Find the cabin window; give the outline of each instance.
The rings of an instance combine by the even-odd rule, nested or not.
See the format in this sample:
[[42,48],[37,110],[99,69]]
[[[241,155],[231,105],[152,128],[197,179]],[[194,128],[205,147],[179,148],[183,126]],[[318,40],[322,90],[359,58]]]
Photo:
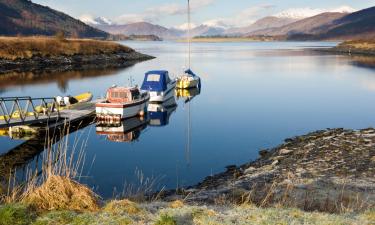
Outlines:
[[154,75],[148,75],[147,80],[149,82],[159,82],[160,80],[160,75],[152,74]]
[[111,98],[127,98],[127,93],[123,92],[112,92],[111,94]]
[[127,98],[127,93],[123,92],[120,92],[119,95],[119,97],[123,99]]

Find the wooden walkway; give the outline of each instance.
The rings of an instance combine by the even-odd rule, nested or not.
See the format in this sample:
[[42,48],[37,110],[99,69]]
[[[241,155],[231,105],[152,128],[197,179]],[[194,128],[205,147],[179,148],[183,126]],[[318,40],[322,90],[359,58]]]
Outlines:
[[6,128],[20,126],[35,126],[49,128],[57,127],[67,123],[73,123],[95,115],[95,104],[103,100],[96,100],[91,102],[85,103],[79,103],[75,105],[68,109],[62,110],[58,113],[53,113],[48,116],[39,116],[38,119],[32,116],[26,118],[22,121],[21,119],[12,119],[11,123],[7,123],[5,120],[0,120],[0,128]]

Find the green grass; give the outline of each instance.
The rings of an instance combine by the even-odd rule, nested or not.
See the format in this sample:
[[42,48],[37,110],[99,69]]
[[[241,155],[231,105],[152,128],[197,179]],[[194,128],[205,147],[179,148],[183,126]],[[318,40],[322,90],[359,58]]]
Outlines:
[[30,212],[29,208],[27,206],[19,204],[10,204],[8,205],[0,206],[0,225],[26,225],[31,223],[31,222],[34,218],[34,214]]
[[[126,204],[117,202],[109,203],[97,212],[91,212],[81,213],[70,211],[60,211],[40,212],[37,214],[30,208],[26,206],[18,204],[12,204],[0,206],[0,225],[96,225],[123,225],[138,224],[161,225],[176,225],[185,224],[208,225],[244,224],[248,225],[269,224],[281,224],[334,225],[370,225],[374,224],[375,218],[375,209],[360,213],[332,214],[316,212],[307,212],[297,209],[273,208],[259,208],[251,205],[235,206],[190,206],[185,204],[177,208],[171,207],[170,204],[162,202],[156,202],[140,204],[126,202]],[[128,205],[136,206],[139,211],[128,210]]]
[[163,214],[159,217],[161,218],[157,221],[156,221],[155,225],[177,225],[177,223],[175,219],[171,216],[166,214]]

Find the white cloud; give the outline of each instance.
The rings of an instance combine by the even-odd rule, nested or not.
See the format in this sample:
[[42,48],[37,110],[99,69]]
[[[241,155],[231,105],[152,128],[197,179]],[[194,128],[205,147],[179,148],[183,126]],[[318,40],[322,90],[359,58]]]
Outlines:
[[274,16],[282,18],[287,18],[302,19],[318,15],[319,14],[326,12],[331,12],[350,13],[356,11],[355,9],[349,6],[340,6],[340,7],[332,9],[311,8],[310,7],[304,8],[291,8],[276,14]]
[[[174,3],[166,4],[157,7],[147,8],[144,12],[136,14],[124,14],[115,19],[116,23],[123,24],[137,22],[154,22],[159,20],[164,17],[178,15],[187,13],[187,5]],[[215,2],[215,0],[191,0],[191,10],[195,11],[207,6]]]
[[229,18],[221,18],[209,20],[204,22],[203,24],[211,26],[219,27],[224,28],[236,27],[247,26],[251,24],[256,21],[259,17],[264,16],[265,16],[267,11],[273,7],[275,7],[272,5],[258,5],[260,6],[255,6],[247,8],[238,13],[236,16]]
[[117,24],[125,24],[139,22],[150,22],[154,19],[152,18],[146,14],[125,14],[120,16],[114,20]]

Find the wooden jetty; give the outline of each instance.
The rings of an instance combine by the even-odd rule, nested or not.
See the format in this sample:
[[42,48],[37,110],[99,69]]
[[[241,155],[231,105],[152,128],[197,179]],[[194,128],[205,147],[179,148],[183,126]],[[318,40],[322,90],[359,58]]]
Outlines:
[[[85,103],[78,103],[70,106],[63,110],[60,111],[55,98],[41,98],[35,99],[28,97],[18,97],[16,98],[0,98],[0,120],[0,129],[9,129],[9,133],[16,132],[27,129],[27,127],[42,129],[52,129],[67,124],[74,123],[78,121],[86,119],[86,118],[95,116],[95,104],[104,100],[100,99]],[[36,107],[35,101],[37,101],[40,100],[41,102],[40,106]],[[7,102],[11,104],[6,105]]]

